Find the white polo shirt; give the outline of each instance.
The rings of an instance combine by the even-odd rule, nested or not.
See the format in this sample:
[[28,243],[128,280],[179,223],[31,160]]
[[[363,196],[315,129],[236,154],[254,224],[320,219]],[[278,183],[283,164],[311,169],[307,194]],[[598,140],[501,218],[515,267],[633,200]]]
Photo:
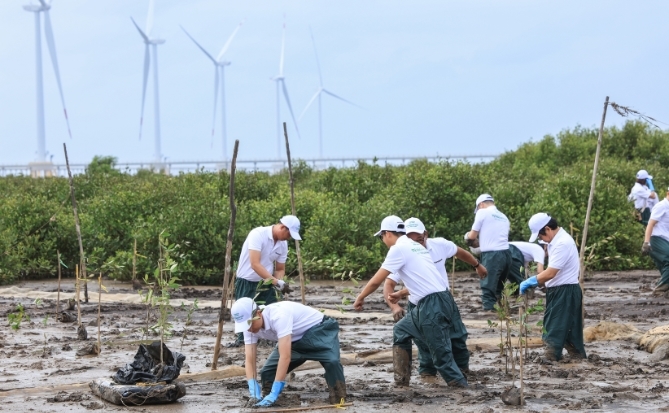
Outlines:
[[[452,257],[457,253],[457,244],[440,237],[437,238],[428,238],[426,244],[431,258],[437,270],[446,282],[446,288],[450,289],[446,265],[447,260]],[[399,284],[400,277],[394,273],[387,277]]]
[[647,207],[652,208],[654,204],[653,199],[649,198],[652,191],[648,187],[637,182],[632,188],[628,198],[630,201],[634,201],[634,207],[637,209],[643,209]]
[[396,274],[409,291],[410,294],[409,301],[415,305],[423,298],[431,293],[446,291],[448,288],[448,283],[440,274],[433,261],[428,250],[418,243],[405,236],[401,236],[397,241],[395,245],[390,248],[381,268],[385,269],[391,273]]
[[291,343],[300,340],[309,329],[321,323],[323,320],[324,315],[320,312],[310,307],[295,302],[287,301],[282,301],[265,306],[261,314],[264,322],[263,327],[256,333],[252,333],[248,331],[244,331],[244,340],[245,344],[256,344],[259,338],[273,341],[277,341],[281,338],[291,334]]
[[525,263],[534,262],[544,265],[545,261],[545,253],[543,248],[539,245],[535,243],[523,242],[515,241],[513,242],[509,242],[509,244],[514,246],[520,250],[523,255]]
[[237,278],[241,278],[253,282],[258,282],[263,279],[251,268],[249,250],[260,251],[260,264],[272,275],[274,271],[274,262],[285,263],[287,259],[288,249],[287,241],[277,241],[275,244],[272,234],[272,225],[265,227],[259,227],[252,230],[247,237],[244,243],[241,251],[237,273]]
[[481,208],[476,212],[475,219],[472,229],[479,232],[479,242],[481,252],[508,250],[508,237],[510,226],[508,218],[496,208],[497,207],[493,205],[486,208]]
[[549,262],[547,267],[558,269],[556,276],[545,284],[547,288],[570,284],[579,284],[579,278],[580,269],[579,260],[579,255],[574,241],[568,233],[561,227],[548,246]]
[[669,200],[666,198],[654,206],[651,212],[650,219],[658,221],[657,223],[653,228],[651,236],[657,236],[669,241]]

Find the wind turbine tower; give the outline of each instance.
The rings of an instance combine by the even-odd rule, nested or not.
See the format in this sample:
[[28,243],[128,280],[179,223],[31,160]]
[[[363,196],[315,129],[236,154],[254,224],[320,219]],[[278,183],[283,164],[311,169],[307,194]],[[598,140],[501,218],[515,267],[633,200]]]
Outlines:
[[277,120],[277,160],[282,160],[282,150],[283,132],[281,124],[280,109],[281,91],[283,95],[290,113],[293,120],[298,138],[300,138],[300,135],[297,122],[294,116],[287,89],[283,72],[284,63],[285,41],[285,22],[283,28],[281,52],[279,70],[279,74],[271,79],[276,82],[276,99],[277,108],[276,106]]
[[228,162],[227,145],[226,118],[224,70],[226,66],[232,63],[223,58],[233,39],[244,22],[243,20],[235,29],[222,48],[216,58],[215,58],[202,46],[182,27],[181,28],[186,34],[205,55],[213,62],[215,71],[214,86],[213,123],[212,121],[212,144],[215,133],[215,128],[217,104],[219,89],[219,79],[220,81],[221,111],[222,117],[222,145],[223,165],[226,170]]
[[44,13],[44,29],[47,46],[53,67],[59,91],[69,135],[71,139],[71,133],[60,76],[54,39],[49,12],[52,3],[45,0],[39,0],[39,4],[31,4],[22,7],[27,11],[33,12],[35,17],[36,78],[37,128],[37,160],[36,164],[47,164],[47,156],[45,134],[44,103],[43,78],[41,40],[41,14]]
[[349,101],[335,94],[324,88],[318,55],[313,34],[310,27],[310,32],[314,49],[319,77],[319,88],[308,103],[299,118],[300,121],[311,105],[318,99],[318,109],[319,131],[319,157],[323,159],[323,147],[322,124],[322,108],[321,95],[324,93],[349,104],[358,107],[360,107],[354,103]]
[[165,40],[151,37],[151,32],[153,24],[154,0],[150,0],[145,30],[141,29],[131,16],[131,19],[145,43],[145,51],[143,77],[143,84],[139,136],[141,140],[144,109],[148,77],[151,64],[151,54],[153,55],[154,107],[154,132],[155,136],[154,147],[154,166],[160,169],[163,165],[163,158],[161,150],[160,113],[159,100],[158,64],[157,47],[159,45],[165,43]]

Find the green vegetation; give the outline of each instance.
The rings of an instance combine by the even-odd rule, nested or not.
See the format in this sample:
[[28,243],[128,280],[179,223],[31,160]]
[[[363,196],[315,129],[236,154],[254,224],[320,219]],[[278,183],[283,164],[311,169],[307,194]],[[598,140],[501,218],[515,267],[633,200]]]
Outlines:
[[[500,209],[511,219],[511,240],[528,239],[527,221],[534,212],[547,211],[580,242],[597,139],[597,130],[578,127],[524,145],[487,164],[417,161],[402,167],[360,163],[356,167],[315,171],[299,161],[294,169],[297,211],[302,222],[304,270],[309,277],[329,277],[351,271],[363,277],[374,273],[388,249],[372,236],[384,216],[394,213],[404,218],[417,215],[431,232],[462,244],[462,235],[472,226],[474,201],[481,192],[492,193]],[[132,276],[135,239],[139,258],[136,267],[138,279],[152,273],[159,258],[158,237],[165,230],[181,247],[174,258],[179,264],[179,278],[186,284],[219,284],[222,278],[227,227],[229,221],[228,174],[203,172],[170,176],[143,171],[133,176],[113,169],[114,158],[96,157],[83,174],[75,177],[83,240],[89,266],[113,278],[129,280]],[[606,128],[588,243],[596,246],[588,254],[589,270],[652,267],[651,261],[639,255],[644,229],[632,220],[632,205],[625,201],[638,169],[649,170],[662,197],[669,182],[669,131],[660,131],[640,122],[630,122],[621,128]],[[10,283],[18,278],[54,276],[57,270],[55,259],[57,248],[71,269],[79,261],[77,241],[69,202],[67,179],[35,179],[11,175],[0,180],[0,283]],[[247,233],[254,227],[272,224],[291,210],[287,172],[276,174],[237,171],[236,196],[238,207],[233,255],[236,260]],[[296,261],[292,247],[286,274],[296,273]]]
[[20,329],[22,321],[30,322],[30,317],[25,311],[25,309],[22,304],[18,303],[16,309],[14,312],[8,314],[8,322],[11,329],[16,331]]

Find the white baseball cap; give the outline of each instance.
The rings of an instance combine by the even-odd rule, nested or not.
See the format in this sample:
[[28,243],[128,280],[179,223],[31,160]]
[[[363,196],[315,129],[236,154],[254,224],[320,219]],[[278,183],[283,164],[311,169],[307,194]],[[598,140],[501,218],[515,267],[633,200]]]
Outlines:
[[406,233],[416,233],[423,234],[425,231],[425,227],[423,223],[417,218],[413,217],[411,217],[404,222]]
[[550,221],[551,217],[546,213],[538,213],[533,215],[530,219],[528,223],[531,232],[531,236],[528,242],[534,242],[537,238],[539,233],[546,225]]
[[647,171],[645,170],[639,170],[636,175],[636,179],[652,179],[653,177],[649,175]]
[[477,212],[479,208],[478,209],[479,204],[485,201],[494,201],[493,197],[489,194],[486,193],[479,196],[476,201],[474,213],[476,213]]
[[291,237],[296,240],[302,240],[299,233],[300,227],[300,221],[296,216],[292,215],[286,215],[280,219],[280,222],[288,228],[290,232]]
[[256,303],[251,298],[243,297],[236,301],[231,308],[231,315],[235,322],[234,331],[236,333],[242,333],[240,332],[248,331],[251,326],[251,320],[254,312],[258,307]]
[[375,237],[380,235],[382,231],[389,231],[405,233],[405,225],[402,219],[397,216],[391,215],[383,219],[380,230],[374,234]]

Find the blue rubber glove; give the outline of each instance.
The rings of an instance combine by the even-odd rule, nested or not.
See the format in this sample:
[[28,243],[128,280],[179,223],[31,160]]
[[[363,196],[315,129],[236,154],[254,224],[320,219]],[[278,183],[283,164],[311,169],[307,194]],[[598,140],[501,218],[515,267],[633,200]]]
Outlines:
[[273,405],[284,388],[286,383],[283,381],[274,381],[271,391],[263,400],[255,405],[257,407],[267,407]]
[[520,287],[520,294],[524,294],[529,288],[534,288],[538,286],[538,281],[536,276],[532,276],[526,280],[521,282]]
[[247,382],[248,384],[250,397],[253,398],[260,400],[262,398],[261,393],[261,388],[259,384],[256,379],[248,379]]
[[651,178],[647,178],[646,181],[646,183],[648,187],[651,191],[654,191],[655,189]]

